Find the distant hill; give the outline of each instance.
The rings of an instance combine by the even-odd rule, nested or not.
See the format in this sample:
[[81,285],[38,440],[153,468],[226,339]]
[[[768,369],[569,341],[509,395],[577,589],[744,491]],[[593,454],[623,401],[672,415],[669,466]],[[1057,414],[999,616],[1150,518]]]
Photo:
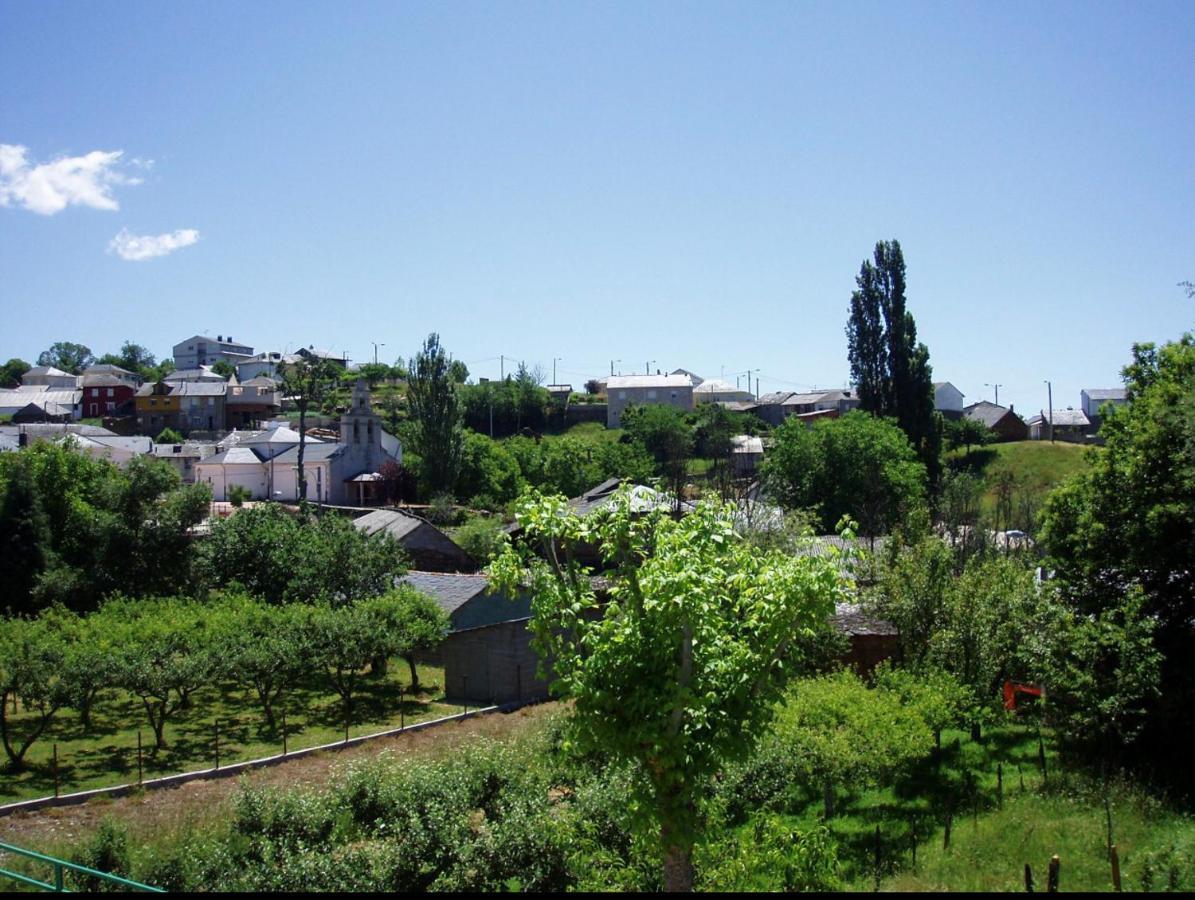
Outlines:
[[996,503],[996,486],[1003,472],[1011,472],[1019,488],[1031,492],[1039,504],[1053,488],[1071,475],[1086,470],[1089,465],[1087,453],[1102,450],[1065,442],[1031,441],[1020,441],[995,444],[972,450],[969,455],[962,451],[951,452],[948,457],[948,466],[955,471],[969,471],[985,480],[986,487],[983,503],[984,511],[990,513]]

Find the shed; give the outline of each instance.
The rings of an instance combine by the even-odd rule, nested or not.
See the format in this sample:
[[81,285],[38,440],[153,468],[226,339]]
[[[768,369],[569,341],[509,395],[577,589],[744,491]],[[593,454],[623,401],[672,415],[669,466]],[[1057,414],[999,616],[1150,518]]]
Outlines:
[[415,568],[423,572],[454,573],[474,573],[479,567],[476,561],[442,531],[423,518],[404,511],[379,509],[355,519],[353,524],[368,535],[385,532],[395,538],[411,559]]

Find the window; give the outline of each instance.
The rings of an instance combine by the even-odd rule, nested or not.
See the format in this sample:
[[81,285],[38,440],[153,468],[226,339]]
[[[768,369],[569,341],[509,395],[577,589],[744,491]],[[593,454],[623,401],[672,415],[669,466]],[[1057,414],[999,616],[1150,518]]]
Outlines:
[[652,400],[657,399],[657,390],[648,390],[647,395],[647,399]]
[[625,400],[627,397],[626,391],[619,391],[618,394],[618,399],[623,400]]
[[107,397],[111,398],[114,397],[114,389],[112,388],[108,388],[107,391]]

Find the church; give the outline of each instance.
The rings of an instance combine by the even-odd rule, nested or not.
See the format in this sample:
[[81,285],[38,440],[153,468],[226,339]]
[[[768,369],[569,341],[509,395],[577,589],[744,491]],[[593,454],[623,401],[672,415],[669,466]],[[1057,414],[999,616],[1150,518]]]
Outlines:
[[[402,452],[400,440],[382,430],[380,420],[373,412],[366,381],[355,382],[350,408],[341,416],[339,441],[333,443],[309,438],[304,442],[304,468],[307,485],[306,499],[312,502],[349,506],[375,506],[383,500],[381,468],[386,461],[402,462]],[[238,486],[248,490],[252,500],[272,499],[283,502],[298,502],[300,498],[298,471],[298,434],[285,427],[260,434],[245,436],[221,446],[220,452],[196,464],[196,481],[208,484],[216,501],[227,501],[229,489]]]

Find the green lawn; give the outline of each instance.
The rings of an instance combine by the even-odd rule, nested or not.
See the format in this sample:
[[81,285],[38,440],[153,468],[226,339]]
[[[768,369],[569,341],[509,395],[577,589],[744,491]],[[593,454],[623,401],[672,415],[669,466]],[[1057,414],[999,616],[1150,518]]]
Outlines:
[[[254,695],[234,685],[227,684],[194,692],[189,709],[182,709],[166,723],[166,748],[155,752],[153,735],[139,697],[113,690],[95,706],[91,731],[85,733],[74,710],[61,709],[47,732],[28,751],[25,772],[0,774],[0,803],[53,794],[52,752],[57,742],[61,789],[64,793],[125,783],[136,779],[138,730],[142,737],[144,778],[211,767],[215,760],[215,722],[219,721],[221,764],[281,753],[282,734],[268,731]],[[288,750],[331,743],[345,736],[341,700],[319,679],[314,677],[291,691],[285,701]],[[354,699],[355,711],[348,731],[352,737],[399,726],[398,687],[410,688],[409,666],[402,660],[390,663],[386,677],[363,676]],[[443,702],[443,670],[436,667],[418,666],[421,691],[403,695],[403,714],[408,724],[461,711]],[[23,711],[14,718],[18,728],[27,720]]]

